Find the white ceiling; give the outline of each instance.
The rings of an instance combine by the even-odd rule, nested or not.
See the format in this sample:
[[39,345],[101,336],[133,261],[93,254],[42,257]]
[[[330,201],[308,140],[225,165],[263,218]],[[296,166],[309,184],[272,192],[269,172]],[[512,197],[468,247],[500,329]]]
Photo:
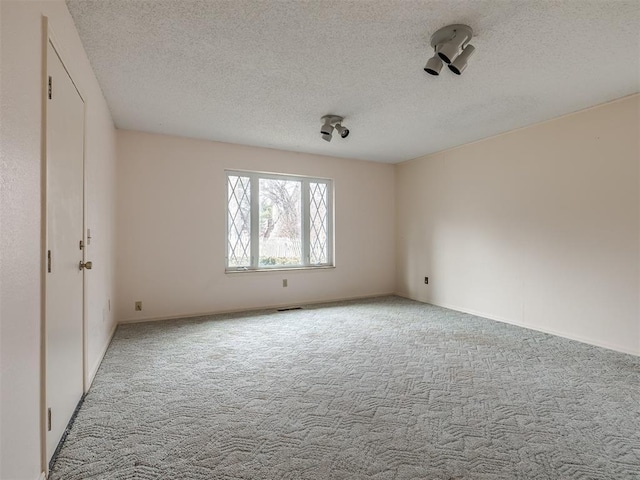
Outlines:
[[[475,0],[441,1],[399,0],[240,0],[220,1],[162,0],[70,0],[66,1],[118,127],[250,145],[395,163],[525,126],[640,91],[640,2],[616,0],[490,1]],[[475,52],[464,75],[457,77],[444,68],[439,78],[427,75],[422,68],[432,53],[428,41],[435,30],[450,23],[465,23],[473,27]],[[331,144],[320,139],[320,116],[330,113],[344,116],[351,135],[344,140],[335,135]]]

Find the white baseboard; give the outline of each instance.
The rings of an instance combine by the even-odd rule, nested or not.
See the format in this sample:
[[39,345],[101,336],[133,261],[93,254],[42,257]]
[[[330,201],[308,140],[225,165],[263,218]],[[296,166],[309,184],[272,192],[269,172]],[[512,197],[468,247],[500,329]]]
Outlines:
[[87,392],[91,386],[104,357],[112,340],[116,330],[118,324],[114,322],[114,325],[109,335],[108,341],[107,341],[100,354],[98,360],[90,371],[89,374]]
[[[588,338],[552,329],[539,327],[505,318],[495,316],[482,312],[449,304],[435,303],[429,303],[441,307],[504,323],[535,331],[541,332],[599,347],[619,352],[636,356],[640,356],[640,351],[636,351],[617,345],[606,342],[598,341]],[[406,298],[411,298],[402,294],[397,294]]]
[[195,313],[191,313],[175,314],[167,316],[161,316],[118,320],[118,324],[128,324],[149,322],[167,320],[189,318],[204,316],[248,312],[253,312],[266,310],[270,310],[295,306],[316,305],[320,304],[337,302],[355,300],[361,300],[380,297],[396,295],[394,292],[388,292],[362,296],[346,297],[326,299],[315,301],[305,301],[293,303],[267,305],[259,307],[242,308]]

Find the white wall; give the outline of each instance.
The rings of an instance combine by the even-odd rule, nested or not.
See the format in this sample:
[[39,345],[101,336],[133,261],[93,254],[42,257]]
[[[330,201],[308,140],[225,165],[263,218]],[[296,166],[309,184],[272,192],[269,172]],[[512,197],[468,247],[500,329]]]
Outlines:
[[[640,96],[635,96],[489,139],[400,164],[397,168],[397,289],[400,294],[423,301],[541,330],[626,352],[640,354],[639,281],[639,228]],[[424,284],[424,276],[429,276],[429,285]]]
[[[123,321],[301,303],[391,293],[395,291],[394,165],[327,157],[136,132],[118,130],[118,162],[117,319]],[[225,169],[241,169],[334,178],[335,195],[335,269],[225,274],[225,248],[226,188]],[[143,301],[143,312],[134,312],[135,300]],[[281,287],[283,278],[288,279],[288,288]]]
[[88,362],[90,369],[94,369],[115,325],[113,312],[103,312],[113,291],[113,256],[115,156],[115,130],[107,107],[67,9],[63,1],[21,1],[1,0],[0,7],[1,14],[0,127],[1,138],[0,271],[0,358],[2,375],[0,386],[0,479],[7,480],[37,479],[41,471],[40,448],[40,380],[41,273],[43,246],[41,242],[41,161],[42,15],[48,16],[68,67],[87,100],[86,135],[87,219],[94,238],[87,250],[89,259],[93,260],[94,268],[87,277],[88,312]]

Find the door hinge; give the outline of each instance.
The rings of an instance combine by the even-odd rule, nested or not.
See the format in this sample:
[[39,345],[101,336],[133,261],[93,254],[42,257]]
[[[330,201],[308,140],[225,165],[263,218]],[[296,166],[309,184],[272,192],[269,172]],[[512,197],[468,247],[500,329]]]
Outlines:
[[48,99],[52,99],[52,76],[48,76]]
[[79,242],[79,249],[82,250],[84,249],[84,243],[81,239]]
[[47,257],[47,269],[48,273],[51,273],[52,271],[52,257],[51,250],[48,250]]
[[51,408],[48,408],[47,413],[47,431],[51,431],[52,429],[52,412]]

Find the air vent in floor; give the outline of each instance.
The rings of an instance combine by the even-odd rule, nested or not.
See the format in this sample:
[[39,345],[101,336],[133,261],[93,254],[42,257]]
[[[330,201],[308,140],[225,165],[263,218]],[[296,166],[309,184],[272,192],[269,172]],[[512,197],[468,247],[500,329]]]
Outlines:
[[282,312],[294,310],[301,310],[304,308],[299,306],[295,306],[293,307],[288,307],[277,309],[278,312]]

